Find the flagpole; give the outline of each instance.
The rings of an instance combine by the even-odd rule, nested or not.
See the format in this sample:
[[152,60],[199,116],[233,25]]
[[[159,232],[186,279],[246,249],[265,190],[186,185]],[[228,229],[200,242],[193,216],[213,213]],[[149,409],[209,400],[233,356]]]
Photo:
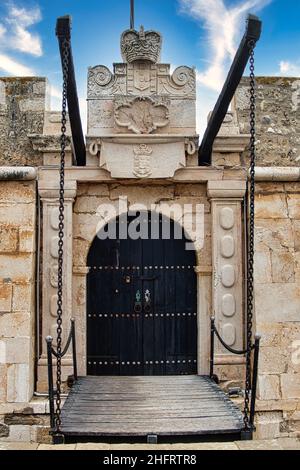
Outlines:
[[130,0],[130,28],[133,29],[134,29],[135,25],[135,20],[134,22],[135,18],[134,5],[134,0]]

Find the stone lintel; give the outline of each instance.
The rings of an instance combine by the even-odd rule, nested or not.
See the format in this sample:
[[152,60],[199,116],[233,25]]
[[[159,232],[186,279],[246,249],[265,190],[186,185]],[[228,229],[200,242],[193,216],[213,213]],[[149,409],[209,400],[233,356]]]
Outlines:
[[214,199],[221,199],[228,198],[241,199],[245,196],[246,190],[246,181],[223,180],[219,181],[208,181],[207,188],[207,193],[209,198]]
[[[166,179],[165,182],[176,183],[204,183],[212,180],[215,182],[219,180],[229,184],[232,180],[244,182],[246,181],[247,175],[244,169],[224,169],[206,168],[195,166],[191,166],[176,171],[174,177]],[[95,166],[79,167],[73,166],[65,170],[66,180],[88,183],[112,183],[116,182],[116,179],[112,178],[107,170]],[[39,167],[39,181],[45,181],[45,185],[50,180],[58,181],[59,176],[58,167]],[[149,185],[157,183],[161,185],[161,180],[155,179],[147,179],[146,181]],[[139,180],[126,180],[126,184],[133,183],[138,184]],[[143,184],[145,184],[145,180],[143,180]]]

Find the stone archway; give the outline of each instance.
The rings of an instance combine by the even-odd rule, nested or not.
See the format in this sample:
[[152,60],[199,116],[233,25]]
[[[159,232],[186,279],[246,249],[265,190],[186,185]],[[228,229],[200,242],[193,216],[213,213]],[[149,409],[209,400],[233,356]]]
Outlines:
[[172,220],[156,212],[143,212],[138,217],[123,215],[112,221],[101,230],[95,238],[90,248],[87,261],[89,269],[87,278],[87,375],[176,375],[197,373],[197,298],[196,253],[190,248],[191,241],[186,236],[181,226]]

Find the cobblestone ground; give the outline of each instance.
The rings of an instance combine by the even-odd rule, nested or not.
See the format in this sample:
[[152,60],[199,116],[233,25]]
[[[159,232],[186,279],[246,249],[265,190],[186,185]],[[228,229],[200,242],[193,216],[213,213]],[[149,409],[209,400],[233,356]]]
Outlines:
[[115,444],[93,443],[79,444],[57,445],[56,446],[44,444],[12,442],[6,443],[0,441],[0,450],[80,450],[117,451],[154,450],[158,451],[162,450],[171,452],[174,450],[300,450],[300,439],[288,438],[280,438],[282,439],[271,440],[230,442],[216,443],[195,443],[151,445],[143,444]]

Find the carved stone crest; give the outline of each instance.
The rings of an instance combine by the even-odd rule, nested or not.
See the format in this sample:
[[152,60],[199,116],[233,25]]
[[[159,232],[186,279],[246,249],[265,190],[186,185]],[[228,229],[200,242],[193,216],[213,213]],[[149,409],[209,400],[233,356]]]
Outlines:
[[136,64],[136,66],[134,72],[134,86],[137,90],[141,91],[145,91],[146,90],[150,87],[151,81],[151,71],[150,67],[146,64],[140,63],[142,64]]
[[162,44],[162,36],[158,32],[154,31],[147,31],[145,32],[142,26],[139,32],[131,29],[124,32],[121,37],[121,51],[124,62],[131,63],[138,60],[149,61],[155,63],[159,62]]
[[115,121],[118,126],[123,127],[127,127],[127,129],[137,134],[149,134],[158,128],[167,126],[169,122],[169,110],[166,104],[162,100],[156,101],[149,97],[138,97],[128,100],[122,100],[115,105]]
[[149,146],[145,144],[141,144],[137,146],[134,146],[133,150],[134,156],[134,163],[133,174],[137,177],[142,178],[146,178],[150,176],[152,172],[150,162],[150,157],[153,152],[152,148]]

